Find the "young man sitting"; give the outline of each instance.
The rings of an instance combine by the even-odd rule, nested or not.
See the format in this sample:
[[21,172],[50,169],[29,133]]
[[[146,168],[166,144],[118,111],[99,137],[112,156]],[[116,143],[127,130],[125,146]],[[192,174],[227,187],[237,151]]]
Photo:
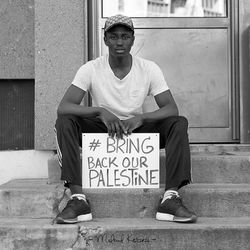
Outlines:
[[[187,119],[178,115],[178,109],[160,68],[156,63],[136,56],[132,56],[130,51],[135,39],[133,22],[128,16],[117,15],[106,19],[104,30],[104,41],[109,51],[108,55],[102,56],[81,66],[61,101],[58,110],[58,117],[55,128],[57,135],[59,161],[62,168],[62,179],[70,189],[72,194],[71,199],[65,208],[56,218],[57,223],[75,223],[79,221],[87,221],[92,219],[91,209],[82,189],[82,183],[80,159],[79,144],[81,147],[81,139],[82,133],[104,133],[121,138],[132,133],[160,133],[160,147],[166,150],[166,173],[165,192],[157,210],[156,219],[161,220],[179,222],[195,222],[198,217],[184,206],[178,193],[179,189],[190,182],[191,178],[190,150],[187,132],[188,124]],[[153,95],[159,108],[155,111],[143,113],[141,108],[147,95]],[[87,107],[80,104],[87,91],[92,95],[93,107]]]

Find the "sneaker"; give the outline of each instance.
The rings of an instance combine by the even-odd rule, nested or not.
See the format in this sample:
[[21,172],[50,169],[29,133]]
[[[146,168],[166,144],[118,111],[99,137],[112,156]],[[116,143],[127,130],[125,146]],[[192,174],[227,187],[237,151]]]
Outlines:
[[80,194],[74,194],[76,195],[72,195],[66,206],[62,211],[56,218],[56,223],[59,224],[73,224],[79,222],[92,220],[92,216],[90,206],[88,200],[86,200],[85,195]]
[[182,203],[182,201],[178,193],[179,192],[174,191],[170,190],[172,191],[167,191],[164,196],[160,201],[158,207],[156,215],[156,219],[159,220],[176,222],[185,223],[192,223],[197,221],[197,216],[192,212],[187,209]]

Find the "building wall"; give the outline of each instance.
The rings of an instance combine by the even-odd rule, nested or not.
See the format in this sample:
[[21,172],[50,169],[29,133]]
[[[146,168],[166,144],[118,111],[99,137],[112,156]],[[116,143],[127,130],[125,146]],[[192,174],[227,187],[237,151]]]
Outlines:
[[34,26],[34,0],[1,0],[0,3],[0,164],[0,185],[5,182],[17,178],[46,178],[48,175],[47,162],[48,158],[52,156],[53,152],[46,151],[40,152],[33,150],[19,150],[22,149],[30,149],[34,148],[34,81],[35,76],[34,49],[35,45]]
[[33,79],[35,74],[34,73],[34,0],[24,0],[20,1],[12,0],[1,0],[0,7],[0,46],[1,44],[0,53],[0,79]]
[[35,75],[34,66],[34,0],[28,0],[19,1],[13,0],[1,0],[0,7],[0,112],[1,116],[0,121],[0,150],[7,150],[34,149],[34,79]]
[[66,89],[72,81],[75,74],[79,67],[86,61],[87,53],[86,38],[87,40],[87,17],[86,0],[35,0],[35,149],[51,149],[55,148],[55,144],[53,128],[56,118],[56,109]]
[[13,151],[0,151],[0,185],[10,180],[16,179],[37,178],[48,178],[48,170],[47,163],[48,159],[54,155],[52,151],[48,151],[42,150],[44,151],[28,150],[17,150]]

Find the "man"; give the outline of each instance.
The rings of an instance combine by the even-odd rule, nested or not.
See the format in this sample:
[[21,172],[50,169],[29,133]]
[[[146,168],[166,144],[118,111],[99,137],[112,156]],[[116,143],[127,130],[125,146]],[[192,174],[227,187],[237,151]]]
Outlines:
[[[166,149],[166,191],[159,203],[156,215],[156,219],[160,220],[180,222],[195,222],[197,218],[195,214],[189,211],[182,203],[177,190],[191,181],[190,167],[190,154],[187,130],[188,124],[186,118],[178,116],[178,109],[160,69],[154,62],[130,55],[130,50],[134,43],[134,28],[131,18],[121,15],[117,15],[106,19],[104,30],[104,41],[109,50],[109,54],[88,62],[80,68],[58,107],[58,117],[55,128],[57,135],[59,161],[62,168],[62,180],[66,181],[66,186],[70,188],[72,194],[71,199],[63,211],[56,218],[57,223],[75,223],[79,221],[87,221],[92,219],[91,209],[82,189],[82,184],[79,147],[82,133],[104,133],[121,138],[126,135],[139,132],[143,133],[150,132],[160,133],[160,147]],[[142,104],[148,94],[153,95],[160,109],[153,112],[142,113]],[[87,91],[92,95],[93,107],[85,107],[80,104]]]

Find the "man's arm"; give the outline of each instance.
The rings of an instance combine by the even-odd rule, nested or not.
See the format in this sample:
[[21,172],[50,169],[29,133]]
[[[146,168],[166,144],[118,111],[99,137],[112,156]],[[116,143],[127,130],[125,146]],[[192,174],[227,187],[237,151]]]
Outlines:
[[83,117],[95,117],[99,115],[100,115],[100,109],[98,108],[91,107],[87,107],[80,105],[81,102],[86,93],[87,92],[73,85],[70,85],[63,97],[58,107],[57,111],[58,115],[65,115],[69,114],[78,116]]
[[170,89],[159,94],[154,97],[156,102],[159,107],[160,108],[152,112],[148,112],[141,115],[139,115],[124,121],[123,122],[125,126],[125,130],[126,130],[128,134],[131,134],[133,130],[137,128],[143,124],[143,122],[152,122],[166,118],[170,116],[177,116],[179,113],[177,106],[173,97],[170,91]]
[[87,118],[95,117],[99,117],[107,127],[108,133],[110,136],[114,136],[115,134],[120,138],[122,138],[122,134],[123,134],[125,130],[123,125],[119,118],[118,118],[113,114],[107,110],[103,108],[99,107],[88,107],[81,105],[80,104],[86,93],[87,92],[73,85],[70,85],[70,86],[67,90],[60,103],[57,111],[58,115],[65,115],[69,114]]
[[177,116],[179,113],[178,108],[172,95],[170,91],[170,89],[159,94],[154,97],[156,102],[159,107],[159,109],[152,112],[144,113],[143,116],[143,121],[155,121],[160,120],[166,118],[170,116]]

